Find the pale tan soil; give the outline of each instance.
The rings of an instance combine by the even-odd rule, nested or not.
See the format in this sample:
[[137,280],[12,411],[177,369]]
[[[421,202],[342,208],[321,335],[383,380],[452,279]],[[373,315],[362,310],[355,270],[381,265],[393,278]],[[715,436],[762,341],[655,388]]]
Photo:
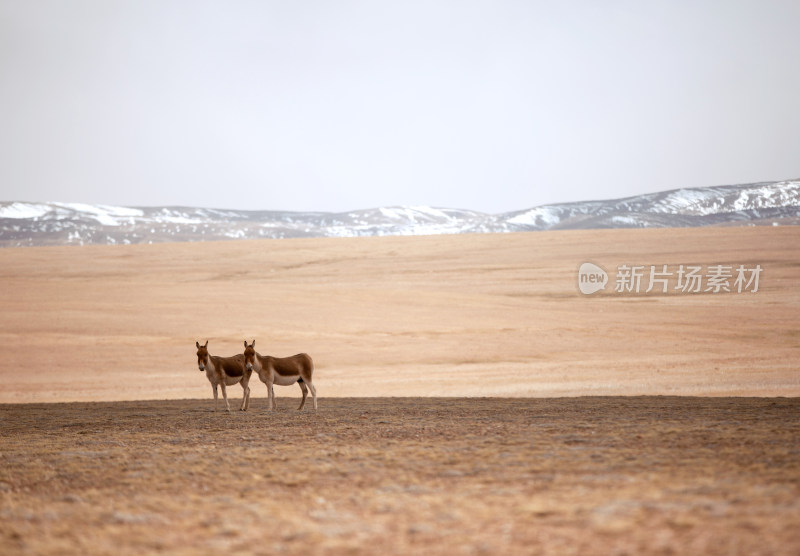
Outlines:
[[[255,340],[260,353],[281,356],[307,351],[315,360],[319,396],[559,396],[640,394],[800,396],[800,227],[760,228],[575,231],[497,235],[243,241],[196,244],[0,249],[0,402],[17,402],[211,398],[211,387],[196,366],[194,341],[208,339],[212,355],[241,353],[244,339]],[[620,265],[761,265],[763,269],[758,293],[678,295],[622,295],[609,292],[587,297],[577,291],[577,269],[583,261],[593,261],[612,271]],[[254,380],[253,397],[265,397],[266,388]],[[290,391],[278,388],[279,398]]]
[[799,554],[800,545],[800,399],[791,398],[589,397],[585,398],[332,398],[321,401],[319,411],[296,412],[296,400],[279,400],[278,412],[267,414],[265,399],[255,399],[249,413],[213,414],[211,400],[0,405],[0,543],[2,554],[119,554],[164,553],[267,554]]

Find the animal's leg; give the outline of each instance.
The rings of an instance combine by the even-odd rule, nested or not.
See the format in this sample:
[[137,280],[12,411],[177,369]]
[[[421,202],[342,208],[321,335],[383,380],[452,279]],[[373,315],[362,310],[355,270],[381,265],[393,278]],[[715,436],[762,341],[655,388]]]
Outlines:
[[298,411],[302,409],[306,401],[308,390],[304,382],[300,382],[298,383],[301,389],[302,393],[302,398],[299,408],[298,406]]
[[240,409],[241,411],[245,411],[249,408],[250,389],[248,383],[242,382],[243,392],[243,398],[242,405]]
[[277,406],[274,393],[274,385],[269,383],[268,387],[269,391],[269,395],[270,411],[276,410]]
[[311,392],[313,401],[314,409],[317,410],[317,405],[316,390],[314,385],[310,382],[309,381],[307,385]]
[[244,380],[238,383],[242,385],[242,407],[239,408],[239,411],[247,411],[247,406],[250,399],[250,388]]
[[226,387],[225,383],[223,381],[220,385],[222,392],[226,405],[227,411],[230,412],[230,406],[227,398]]
[[265,385],[267,389],[268,401],[268,411],[272,411],[273,407],[273,396],[271,384],[265,381]]
[[218,389],[216,384],[212,384],[213,393],[214,397],[215,404],[214,405],[214,411],[217,412]]

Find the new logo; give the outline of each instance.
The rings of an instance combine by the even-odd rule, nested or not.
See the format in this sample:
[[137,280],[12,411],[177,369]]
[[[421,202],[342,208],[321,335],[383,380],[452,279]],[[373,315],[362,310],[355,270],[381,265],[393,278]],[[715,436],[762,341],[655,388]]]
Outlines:
[[605,288],[608,282],[608,275],[604,269],[590,262],[584,262],[580,267],[578,273],[578,287],[582,294],[589,295],[593,294]]

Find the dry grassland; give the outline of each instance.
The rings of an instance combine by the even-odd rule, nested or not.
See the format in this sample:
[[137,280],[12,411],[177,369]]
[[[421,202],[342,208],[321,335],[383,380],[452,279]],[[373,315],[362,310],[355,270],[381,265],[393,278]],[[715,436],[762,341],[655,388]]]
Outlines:
[[[528,234],[249,241],[186,244],[0,249],[0,346],[1,403],[199,398],[212,395],[210,386],[196,366],[194,341],[208,339],[212,355],[241,353],[245,337],[263,354],[283,356],[305,351],[314,357],[319,396],[562,396],[585,395],[800,395],[800,376],[797,365],[800,333],[800,227],[573,231]],[[621,295],[610,292],[583,297],[577,289],[577,266],[589,259],[612,272],[620,265],[760,265],[764,268],[757,293],[729,293]],[[299,396],[299,388],[277,388],[276,396]],[[266,396],[266,389],[255,380],[254,396]]]

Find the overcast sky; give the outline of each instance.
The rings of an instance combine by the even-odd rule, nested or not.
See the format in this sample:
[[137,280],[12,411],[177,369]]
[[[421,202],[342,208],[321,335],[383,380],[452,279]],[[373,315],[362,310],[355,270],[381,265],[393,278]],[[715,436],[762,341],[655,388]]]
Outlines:
[[566,1],[447,0],[293,1],[0,0],[0,200],[59,201],[130,205],[186,205],[229,208],[341,211],[391,205],[428,205],[500,212],[557,202],[618,197],[674,188],[800,178],[800,1]]

